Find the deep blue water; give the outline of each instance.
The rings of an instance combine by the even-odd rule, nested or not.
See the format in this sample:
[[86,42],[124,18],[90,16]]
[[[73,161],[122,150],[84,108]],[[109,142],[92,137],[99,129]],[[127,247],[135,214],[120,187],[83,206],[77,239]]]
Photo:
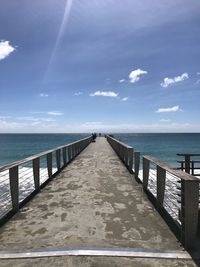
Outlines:
[[88,134],[0,134],[0,166],[21,159],[25,158],[31,155],[45,151],[62,145],[67,144],[85,137],[90,135]]
[[[183,133],[162,134],[146,133],[144,134],[114,134],[114,138],[115,137],[128,144],[134,147],[135,150],[140,151],[142,155],[151,155],[160,159],[176,167],[176,161],[181,158],[176,157],[176,153],[187,152],[196,152],[200,153],[200,133]],[[67,144],[76,140],[83,138],[89,134],[0,134],[0,166],[9,163],[29,156],[62,145]]]
[[130,145],[137,151],[141,152],[142,155],[150,155],[156,157],[165,162],[173,166],[173,167],[177,167],[177,160],[183,159],[175,155],[178,153],[189,153],[193,152],[200,153],[200,133],[142,133],[138,134],[114,134],[114,137],[121,140],[121,141]]

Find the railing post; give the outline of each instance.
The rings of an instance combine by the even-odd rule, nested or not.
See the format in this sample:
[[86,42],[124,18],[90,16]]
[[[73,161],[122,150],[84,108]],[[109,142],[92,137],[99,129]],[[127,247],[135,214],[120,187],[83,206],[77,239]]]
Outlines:
[[73,143],[72,145],[72,159],[74,159],[75,155],[75,147]]
[[190,155],[185,155],[185,172],[189,173],[190,175]]
[[68,162],[70,162],[72,158],[72,152],[71,145],[69,145],[68,148]]
[[183,243],[186,248],[192,248],[197,238],[198,216],[198,212],[199,212],[198,208],[199,196],[199,181],[183,180],[181,182],[181,238]]
[[19,167],[17,166],[14,167],[9,169],[9,175],[10,189],[12,204],[12,209],[15,213],[16,212],[19,210]]
[[125,163],[128,169],[129,166],[128,165],[128,159],[129,153],[128,148],[125,147]]
[[148,187],[149,174],[149,170],[150,164],[149,160],[143,157],[143,187],[144,191],[146,191]]
[[48,153],[47,156],[47,166],[48,174],[49,178],[52,178],[52,153]]
[[165,189],[166,174],[166,170],[157,165],[157,209],[160,210],[163,208],[164,197]]
[[135,176],[137,179],[139,174],[140,160],[140,152],[134,152],[134,168]]
[[60,149],[57,149],[56,152],[56,163],[58,171],[61,169],[61,162],[60,151],[61,153]]
[[133,172],[132,168],[133,170],[133,148],[128,148],[128,154],[129,152],[128,158],[129,158],[128,162],[129,166],[129,172],[132,173]]
[[62,148],[63,161],[64,165],[65,167],[67,163],[66,147],[65,146],[64,148]]
[[75,143],[75,156],[78,155],[78,143]]
[[40,190],[40,159],[39,157],[34,159],[33,160],[33,174],[34,180],[35,190],[38,191]]

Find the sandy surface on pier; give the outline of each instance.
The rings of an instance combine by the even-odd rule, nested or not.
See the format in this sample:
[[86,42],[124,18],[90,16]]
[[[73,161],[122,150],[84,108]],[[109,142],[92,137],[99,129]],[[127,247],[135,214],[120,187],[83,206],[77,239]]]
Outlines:
[[[96,142],[91,144],[37,195],[27,204],[8,222],[0,229],[0,250],[7,250],[17,249],[22,251],[28,249],[84,246],[85,247],[123,247],[147,249],[158,249],[162,251],[170,250],[175,251],[183,251],[182,247],[168,227],[149,201],[143,191],[141,186],[134,180],[134,176],[130,174],[107,142],[105,138],[98,138]],[[16,266],[36,266],[87,266],[196,266],[192,261],[184,260],[149,259],[111,258],[101,257],[97,258],[93,257],[61,257],[57,258],[51,258],[28,260],[0,260],[0,266],[12,266],[12,262]]]

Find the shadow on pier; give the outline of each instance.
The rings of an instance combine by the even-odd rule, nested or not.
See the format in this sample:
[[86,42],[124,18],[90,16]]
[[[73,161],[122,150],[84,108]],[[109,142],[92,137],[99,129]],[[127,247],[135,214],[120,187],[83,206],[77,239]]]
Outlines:
[[[13,259],[5,258],[0,260],[0,266],[94,266],[194,266],[199,262],[194,262],[183,248],[168,226],[146,196],[141,185],[137,183],[134,177],[121,162],[107,141],[102,137],[93,142],[53,179],[30,201],[4,225],[0,228],[0,249],[7,255],[17,252],[20,257]],[[66,248],[81,248],[92,248],[93,254],[99,257],[88,255],[82,256],[67,256]],[[112,257],[107,256],[97,252],[99,248],[114,250]],[[26,258],[24,254],[33,251],[33,258]],[[136,257],[128,257],[129,253],[135,253]],[[114,256],[114,252],[120,254],[121,250],[121,257]],[[36,258],[36,254],[42,256]]]

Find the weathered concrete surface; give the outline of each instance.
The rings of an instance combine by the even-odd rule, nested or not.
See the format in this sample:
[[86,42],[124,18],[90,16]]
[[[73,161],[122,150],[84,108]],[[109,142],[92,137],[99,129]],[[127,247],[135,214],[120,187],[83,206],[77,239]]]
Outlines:
[[167,259],[133,259],[129,258],[107,257],[77,257],[57,257],[51,258],[31,259],[27,260],[23,259],[13,260],[2,260],[0,263],[0,267],[33,267],[50,267],[48,266],[55,267],[99,267],[144,267],[194,267],[200,265],[196,265],[191,261],[187,260]]
[[[0,249],[23,249],[47,247],[78,246],[94,246],[109,247],[114,246],[121,247],[152,248],[164,250],[181,250],[180,245],[168,227],[150,203],[143,192],[141,186],[136,183],[131,175],[120,161],[110,146],[104,138],[98,138],[96,143],[91,144],[66,168],[52,181],[31,201],[5,225],[0,230]],[[58,266],[62,266],[68,262],[67,266],[119,266],[123,265],[130,266],[196,266],[192,261],[184,260],[149,260],[117,258],[93,257],[61,257],[57,258],[35,259],[31,261],[39,266],[46,266],[51,265]],[[16,266],[26,266],[30,264],[30,260],[1,260],[0,266],[12,266],[12,262]],[[106,265],[102,263],[107,261]]]

